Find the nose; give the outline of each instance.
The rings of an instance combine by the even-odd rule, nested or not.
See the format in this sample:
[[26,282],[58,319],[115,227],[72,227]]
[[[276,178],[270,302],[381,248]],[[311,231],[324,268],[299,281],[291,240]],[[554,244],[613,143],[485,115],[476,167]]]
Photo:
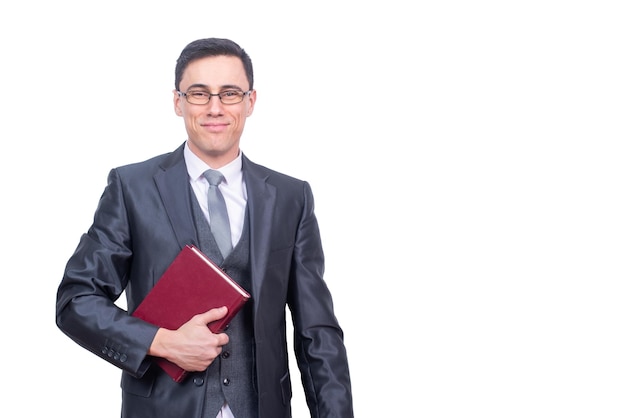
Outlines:
[[208,109],[207,110],[210,115],[218,115],[222,114],[223,109],[223,105],[218,95],[212,95],[210,98],[209,102],[207,104]]

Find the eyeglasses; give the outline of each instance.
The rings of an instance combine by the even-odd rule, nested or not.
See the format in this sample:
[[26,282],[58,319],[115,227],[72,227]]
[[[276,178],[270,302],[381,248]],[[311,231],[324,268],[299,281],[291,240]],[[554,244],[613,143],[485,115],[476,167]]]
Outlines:
[[237,104],[243,101],[244,96],[248,95],[253,91],[251,90],[245,92],[238,90],[226,90],[219,93],[213,94],[203,90],[190,90],[186,92],[177,91],[178,95],[185,98],[190,104],[203,105],[209,103],[212,96],[218,96],[221,102],[222,103],[228,105]]

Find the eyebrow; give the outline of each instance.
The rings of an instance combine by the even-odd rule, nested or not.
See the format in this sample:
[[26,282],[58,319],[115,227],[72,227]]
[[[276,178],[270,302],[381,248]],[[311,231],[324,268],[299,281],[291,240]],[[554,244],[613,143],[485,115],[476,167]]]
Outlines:
[[[219,89],[221,91],[230,89],[234,89],[242,91],[245,91],[237,85],[232,84],[228,84],[226,85],[220,86]],[[198,83],[189,86],[187,90],[194,88],[201,88],[206,90],[210,90],[208,86],[204,84]]]

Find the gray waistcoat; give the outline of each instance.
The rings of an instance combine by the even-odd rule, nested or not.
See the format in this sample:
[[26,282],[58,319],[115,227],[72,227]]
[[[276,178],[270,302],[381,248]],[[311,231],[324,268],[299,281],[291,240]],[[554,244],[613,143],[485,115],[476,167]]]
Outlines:
[[[206,393],[203,417],[215,418],[223,404],[227,402],[236,418],[258,418],[258,407],[254,357],[254,341],[252,323],[252,298],[233,319],[226,331],[229,337],[229,344],[222,347],[222,354],[212,363],[204,374]],[[194,217],[198,233],[199,248],[210,258],[214,261],[245,289],[250,293],[251,289],[249,254],[249,224],[247,209],[241,238],[226,259],[223,258],[210,230],[209,224],[192,193]]]

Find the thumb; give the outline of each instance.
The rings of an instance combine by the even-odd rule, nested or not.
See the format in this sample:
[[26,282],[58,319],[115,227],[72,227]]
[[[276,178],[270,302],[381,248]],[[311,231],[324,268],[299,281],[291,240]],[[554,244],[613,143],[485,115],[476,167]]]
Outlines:
[[201,322],[205,325],[222,318],[227,314],[228,309],[224,305],[223,307],[215,308],[203,313],[196,315],[196,319]]

